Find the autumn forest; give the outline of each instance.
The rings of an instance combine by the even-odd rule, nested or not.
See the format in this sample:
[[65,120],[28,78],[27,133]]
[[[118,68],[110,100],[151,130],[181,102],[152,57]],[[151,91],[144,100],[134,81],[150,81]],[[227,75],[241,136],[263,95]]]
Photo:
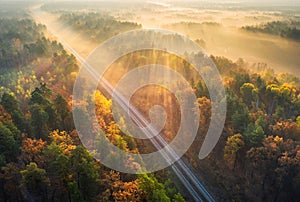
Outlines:
[[[195,24],[183,24],[188,15],[192,15],[189,9],[180,11],[180,3],[169,10],[172,6],[148,3],[121,3],[117,5],[106,2],[99,3],[46,3],[42,5],[34,2],[20,3],[17,10],[12,3],[6,2],[0,8],[0,201],[153,201],[170,202],[197,201],[190,191],[191,187],[186,186],[171,166],[152,173],[129,174],[117,171],[102,164],[95,156],[122,163],[129,167],[143,168],[136,160],[120,161],[123,158],[101,146],[111,143],[123,151],[138,154],[154,152],[155,148],[149,140],[137,140],[120,129],[128,127],[125,122],[120,125],[114,120],[112,97],[99,86],[89,97],[89,101],[77,100],[78,108],[73,106],[73,87],[82,64],[66,44],[71,46],[85,57],[99,44],[112,37],[127,31],[144,29],[150,23],[161,23],[154,20],[156,11],[160,16],[167,9],[165,19],[169,24],[162,22],[161,28],[181,29],[179,25],[172,22],[172,14],[181,20],[177,22],[191,30],[187,35],[201,47],[210,49],[210,39],[205,31],[221,26],[212,22],[201,24],[198,38],[193,36]],[[204,80],[196,74],[191,65],[185,59],[164,51],[144,50],[126,55],[114,62],[103,76],[113,84],[117,83],[124,75],[135,67],[155,63],[169,66],[184,77],[192,88],[188,93],[196,95],[195,105],[200,111],[199,126],[195,140],[181,160],[203,185],[215,201],[300,201],[300,177],[300,79],[297,73],[282,71],[257,58],[253,61],[244,59],[242,54],[236,58],[210,51],[209,57],[220,73],[225,90],[227,110],[225,124],[220,138],[211,153],[200,161],[198,154],[210,124],[212,112],[211,96]],[[237,28],[239,36],[264,37],[275,37],[271,40],[285,40],[286,44],[300,49],[299,38],[299,14],[288,14],[280,10],[274,13],[256,9],[261,16],[253,20],[266,19],[261,17],[267,15],[271,20],[253,24],[249,23]],[[168,117],[161,134],[163,139],[169,143],[179,130],[180,116],[178,103],[168,90],[154,86],[137,91],[130,101],[148,121],[148,112],[152,106],[158,104],[164,108]],[[89,151],[82,142],[82,131],[77,130],[73,119],[74,115],[82,118],[81,126],[94,133],[94,124],[98,124],[102,132],[94,135],[93,144],[97,151]],[[89,117],[94,113],[99,123],[92,123]],[[203,8],[196,4],[191,9],[218,9],[217,7]],[[175,89],[183,84],[175,80],[171,82]],[[172,35],[167,40],[176,41],[178,35]],[[152,13],[152,17],[142,15],[141,12]],[[248,7],[242,7],[244,13],[250,12]],[[66,31],[58,29],[59,26],[67,27]],[[238,8],[232,11],[230,6],[227,12],[237,12]],[[205,201],[212,201],[202,193]],[[286,18],[285,22],[279,17]]]

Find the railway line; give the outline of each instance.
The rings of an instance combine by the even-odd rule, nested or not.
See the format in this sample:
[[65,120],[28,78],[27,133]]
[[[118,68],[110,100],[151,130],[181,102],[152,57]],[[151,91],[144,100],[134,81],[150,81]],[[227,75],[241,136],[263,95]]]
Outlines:
[[[175,174],[187,190],[194,201],[199,202],[205,201],[214,202],[215,200],[214,198],[200,181],[189,167],[183,160],[179,158],[175,151],[170,147],[169,147],[167,143],[155,129],[150,125],[150,127],[143,131],[149,139],[153,145],[161,154],[166,161],[167,162],[172,162],[172,159],[180,159],[171,165],[171,168]],[[126,99],[120,93],[115,91],[112,85],[106,80],[102,77],[100,84],[111,97],[114,93],[114,99],[119,105],[124,110],[130,112],[132,118],[138,126],[142,127],[149,124],[148,122],[138,110],[134,106],[130,105]],[[55,36],[58,40],[69,52],[73,54],[86,70],[91,74],[91,78],[98,80],[100,76],[86,61],[79,53],[53,30],[48,30],[51,34]],[[32,10],[32,14],[34,18],[43,24],[43,19],[39,17],[38,13]],[[164,151],[160,150],[163,148],[167,149]],[[154,138],[149,138],[154,136]]]

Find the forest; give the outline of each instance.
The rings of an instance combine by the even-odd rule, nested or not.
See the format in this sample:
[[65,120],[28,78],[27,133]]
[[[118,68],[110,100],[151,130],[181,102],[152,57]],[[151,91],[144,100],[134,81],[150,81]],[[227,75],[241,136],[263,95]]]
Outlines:
[[76,30],[88,36],[93,40],[97,42],[102,42],[102,41],[120,33],[135,29],[140,29],[141,25],[136,24],[138,23],[126,22],[118,21],[113,17],[107,14],[93,13],[90,12],[86,13],[73,13],[68,12],[60,15],[60,20],[64,22],[66,26],[70,26]]
[[[0,156],[1,172],[0,176],[1,196],[1,201],[98,201],[185,201],[168,178],[168,174],[162,175],[160,179],[166,178],[162,183],[153,175],[144,174],[137,176],[131,176],[108,169],[93,159],[90,153],[82,146],[72,120],[70,98],[74,81],[79,67],[74,56],[67,53],[60,43],[45,38],[43,34],[45,27],[36,24],[30,19],[1,19],[1,26],[6,28],[1,30],[0,39],[5,46],[1,46],[3,55],[11,57],[1,57],[1,68],[0,135],[1,139]],[[124,147],[134,149],[134,145],[130,139],[126,141],[117,130],[112,130],[116,127],[113,122],[108,122],[108,131],[115,131],[107,135]],[[103,103],[110,103],[99,91],[96,95],[96,103],[100,103],[103,108]],[[109,105],[105,105],[107,114],[98,114],[104,117],[109,117],[111,113]],[[26,60],[13,56],[26,54]]]
[[242,29],[247,31],[254,32],[259,32],[274,35],[279,36],[285,38],[296,40],[300,40],[300,36],[299,21],[283,22],[285,21],[274,21],[272,22],[267,22],[269,23],[253,26],[246,26],[242,27]]
[[[96,134],[95,144],[101,145],[107,140],[126,152],[139,153],[146,153],[154,149],[145,141],[137,141],[120,130],[113,118],[112,100],[99,88],[90,96],[90,103],[81,102],[81,108],[72,109],[72,98],[73,86],[80,67],[76,57],[70,53],[57,41],[46,37],[47,26],[39,24],[28,17],[0,17],[0,197],[0,201],[144,201],[179,202],[191,200],[169,168],[150,174],[128,174],[115,171],[101,164],[81,143],[80,132],[75,129],[72,113],[85,117],[87,122],[81,123],[90,130],[88,115],[94,112],[89,111],[95,104],[97,120],[104,134]],[[205,182],[217,201],[293,201],[300,198],[300,129],[300,79],[291,74],[276,72],[265,63],[256,63],[251,65],[242,59],[234,61],[222,56],[209,55],[222,76],[227,96],[227,114],[224,130],[217,145],[209,156],[203,160],[198,159],[199,148],[210,124],[211,110],[211,99],[204,81],[196,76],[192,66],[183,58],[161,51],[146,50],[128,55],[113,63],[104,76],[111,79],[115,82],[134,67],[154,63],[170,66],[188,80],[197,98],[196,106],[200,109],[200,121],[196,139],[183,158]],[[103,13],[87,13],[61,12],[59,20],[87,37],[92,41],[100,42],[125,31],[142,28],[141,24],[122,21]],[[167,141],[173,140],[174,131],[178,130],[178,121],[175,117],[178,110],[169,93],[157,88],[150,90],[146,88],[138,93],[132,100],[133,104],[146,116],[153,100],[162,105],[171,116],[167,121],[162,134]],[[262,32],[299,41],[299,29],[295,23],[271,22],[260,26],[249,26],[241,28],[253,32]],[[112,159],[119,160],[114,154],[100,149],[99,155],[105,155]],[[123,162],[130,166],[142,166],[129,162]],[[167,40],[177,40],[178,36],[174,35]],[[177,81],[173,81],[175,86],[181,84]],[[201,45],[201,40],[195,41]]]
[[[225,79],[227,91],[227,118],[223,134],[217,146],[210,157],[202,162],[191,162],[200,170],[207,173],[218,185],[220,189],[225,189],[226,194],[222,200],[226,200],[230,194],[234,200],[243,201],[292,201],[299,196],[298,192],[300,183],[299,180],[299,159],[300,121],[299,79],[291,75],[283,73],[276,74],[264,64],[257,64],[258,73],[242,68],[246,65],[240,60],[234,63],[224,57],[212,57]],[[210,101],[206,94],[201,93],[203,97],[198,98],[199,106],[202,110],[203,115],[210,114]],[[203,89],[203,82],[197,84],[195,89]],[[209,119],[203,118],[202,123],[207,126]],[[205,133],[205,127],[201,130],[200,126],[200,133]],[[193,146],[192,150],[197,151]],[[191,156],[196,152],[191,152]]]

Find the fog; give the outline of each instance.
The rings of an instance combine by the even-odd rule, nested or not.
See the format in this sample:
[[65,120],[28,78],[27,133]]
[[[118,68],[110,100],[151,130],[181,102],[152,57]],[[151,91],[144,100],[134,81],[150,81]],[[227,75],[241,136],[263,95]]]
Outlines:
[[299,42],[290,41],[279,37],[270,36],[265,34],[249,33],[237,29],[219,26],[195,24],[187,29],[187,25],[178,24],[176,25],[164,26],[170,29],[184,33],[194,39],[200,38],[205,41],[204,48],[211,54],[224,56],[236,61],[238,58],[242,58],[251,63],[267,63],[272,68],[278,71],[293,73],[300,75],[300,61],[298,57],[300,54],[300,46]]
[[233,9],[226,6],[222,8],[214,6],[205,9],[187,6],[183,7],[175,6],[157,5],[153,8],[146,8],[135,11],[134,17],[130,18],[122,15],[120,19],[134,21],[142,24],[146,28],[161,28],[179,32],[195,40],[199,39],[203,41],[202,46],[210,54],[227,57],[233,60],[240,58],[246,59],[248,63],[267,63],[269,67],[273,68],[278,72],[288,72],[300,76],[300,62],[299,58],[300,52],[300,45],[299,41],[295,41],[276,36],[258,33],[253,33],[241,30],[241,26],[254,25],[258,25],[269,22],[276,21],[286,21],[293,20],[299,22],[300,13],[297,7],[291,8],[283,8],[281,7],[276,10],[273,9],[269,11],[259,8],[250,8],[246,6],[239,9]]
[[[300,7],[294,6],[282,6],[276,7],[252,6],[258,1],[252,0],[247,1],[235,1],[219,4],[215,4],[216,1],[211,1],[206,4],[207,1],[190,1],[186,2],[180,1],[128,1],[122,3],[118,2],[99,2],[91,1],[63,3],[59,3],[54,9],[73,11],[77,10],[106,12],[121,21],[137,22],[145,28],[156,28],[167,29],[178,32],[185,35],[194,40],[201,40],[201,44],[206,51],[210,54],[220,56],[224,56],[235,61],[239,58],[245,59],[250,65],[256,63],[266,63],[277,72],[287,72],[300,76],[300,42],[280,37],[267,34],[249,32],[241,29],[241,26],[258,25],[274,21],[300,21]],[[84,56],[87,56],[98,44],[89,40],[88,36],[84,36],[55,20],[59,15],[39,10],[39,15],[42,15],[43,23],[60,34],[61,36]],[[300,1],[288,1],[285,3],[298,5]],[[272,1],[272,5],[276,5],[276,1]],[[250,2],[254,4],[245,5]]]

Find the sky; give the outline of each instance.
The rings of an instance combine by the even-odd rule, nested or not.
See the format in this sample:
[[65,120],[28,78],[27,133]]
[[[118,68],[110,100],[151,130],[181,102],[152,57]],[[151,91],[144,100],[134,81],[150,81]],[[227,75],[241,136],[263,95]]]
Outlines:
[[[84,1],[82,2],[97,1],[116,2],[125,2],[123,1],[131,2],[129,1],[137,2],[141,2],[156,1],[160,3],[165,3],[184,2],[206,2],[215,3],[213,2],[222,3],[252,3],[264,5],[269,5],[267,4],[274,5],[295,5],[300,6],[300,0],[44,0],[45,1],[52,1],[50,2],[57,1]],[[42,1],[44,1],[43,0],[39,0]]]
[[[199,2],[203,1],[208,2],[266,2],[264,3],[271,2],[269,3],[276,2],[289,3],[296,2],[300,2],[300,0],[156,0],[159,2],[187,2],[185,1],[193,2],[191,1]],[[128,1],[137,1],[146,2],[150,0],[34,0],[37,1],[82,1],[86,2],[91,1],[121,1],[119,2]],[[32,0],[14,0],[17,1],[34,1]],[[9,0],[0,0],[3,1],[11,1]]]
[[[116,2],[141,2],[156,1],[161,3],[165,3],[184,2],[199,2],[222,3],[248,3],[258,5],[278,5],[282,6],[286,5],[289,6],[293,5],[300,6],[300,0],[11,0],[14,2],[23,1],[28,2],[32,1],[45,2],[74,1],[80,1],[84,2],[97,1]],[[9,0],[0,0],[0,2],[11,1]]]

